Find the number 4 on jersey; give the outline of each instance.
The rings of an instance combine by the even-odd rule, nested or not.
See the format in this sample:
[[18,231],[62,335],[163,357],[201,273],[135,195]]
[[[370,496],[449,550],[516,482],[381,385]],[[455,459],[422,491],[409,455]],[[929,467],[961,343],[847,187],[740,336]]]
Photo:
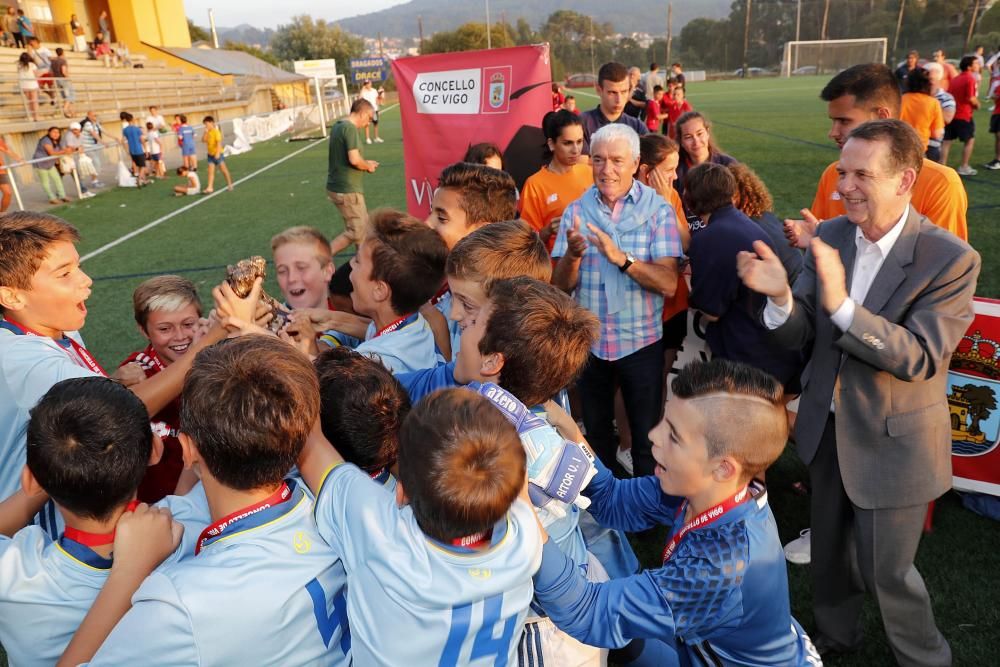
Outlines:
[[338,627],[342,629],[340,647],[345,656],[349,654],[351,644],[349,627],[347,620],[346,597],[343,589],[339,591],[332,601],[333,610],[328,610],[327,596],[318,579],[314,577],[305,587],[312,600],[319,632],[324,643],[328,648]]
[[[444,650],[437,667],[454,667],[460,664],[460,655],[463,645],[473,626],[473,607],[482,607],[482,622],[477,629],[469,657],[469,662],[480,658],[493,657],[496,667],[506,667],[517,621],[517,615],[501,619],[503,597],[501,593],[480,601],[452,608],[452,623]],[[502,624],[501,636],[496,636],[497,626]]]

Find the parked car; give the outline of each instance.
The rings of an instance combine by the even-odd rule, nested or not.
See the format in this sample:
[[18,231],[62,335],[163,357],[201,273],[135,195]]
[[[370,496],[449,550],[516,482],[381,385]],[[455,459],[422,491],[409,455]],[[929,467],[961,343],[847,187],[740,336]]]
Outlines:
[[813,65],[809,65],[796,68],[796,69],[791,72],[792,75],[817,75],[817,67]]
[[568,88],[590,88],[596,85],[597,81],[597,77],[595,75],[588,73],[578,73],[567,77],[564,84]]
[[[767,71],[763,68],[757,67],[749,67],[748,70],[750,77],[764,75]],[[734,75],[738,77],[743,77],[743,68],[741,67],[734,71]]]

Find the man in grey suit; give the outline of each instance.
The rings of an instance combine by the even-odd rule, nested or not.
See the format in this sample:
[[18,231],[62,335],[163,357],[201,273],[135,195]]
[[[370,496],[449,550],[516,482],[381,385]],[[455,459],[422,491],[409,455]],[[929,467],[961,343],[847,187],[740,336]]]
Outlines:
[[777,344],[804,349],[812,345],[810,360],[802,376],[803,389],[795,431],[799,455],[809,467],[812,484],[812,570],[817,649],[828,655],[852,650],[862,642],[860,614],[865,589],[875,595],[896,661],[905,665],[951,665],[950,648],[936,626],[927,590],[913,564],[927,503],[951,488],[950,432],[946,382],[950,357],[974,316],[972,301],[980,268],[980,256],[967,244],[910,208],[911,189],[922,166],[922,144],[914,131],[899,120],[877,120],[860,125],[851,132],[838,161],[838,190],[848,214],[825,222],[810,245],[804,270],[790,290],[781,262],[765,244],[755,244],[755,253],[739,253],[738,270],[746,286],[769,297],[762,317]]

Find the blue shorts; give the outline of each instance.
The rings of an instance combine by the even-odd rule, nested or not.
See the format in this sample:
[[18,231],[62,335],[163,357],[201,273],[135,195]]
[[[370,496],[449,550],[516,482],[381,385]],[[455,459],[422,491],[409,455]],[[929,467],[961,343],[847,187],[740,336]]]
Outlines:
[[182,156],[192,156],[196,155],[196,148],[193,146],[189,146],[183,145],[181,146],[182,152]]
[[159,162],[161,158],[161,154],[150,154],[148,159],[152,162]]
[[208,163],[215,165],[221,165],[224,161],[224,155],[220,154],[217,158],[210,155],[207,158]]

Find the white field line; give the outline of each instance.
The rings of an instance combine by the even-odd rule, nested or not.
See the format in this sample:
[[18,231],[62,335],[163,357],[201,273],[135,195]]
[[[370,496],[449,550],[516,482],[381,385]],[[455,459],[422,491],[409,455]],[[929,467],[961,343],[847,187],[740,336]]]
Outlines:
[[[223,194],[226,190],[220,189],[210,194],[201,196],[195,201],[163,216],[108,243],[84,255],[79,261],[83,262],[93,258],[165,222],[200,205],[218,195]],[[312,148],[318,145],[326,145],[326,142],[318,141],[309,144],[269,164],[234,182],[234,188],[239,185]],[[380,111],[380,113],[394,109],[399,104],[394,104]]]

